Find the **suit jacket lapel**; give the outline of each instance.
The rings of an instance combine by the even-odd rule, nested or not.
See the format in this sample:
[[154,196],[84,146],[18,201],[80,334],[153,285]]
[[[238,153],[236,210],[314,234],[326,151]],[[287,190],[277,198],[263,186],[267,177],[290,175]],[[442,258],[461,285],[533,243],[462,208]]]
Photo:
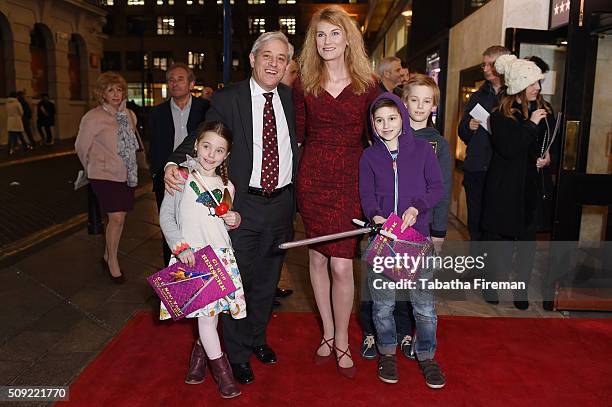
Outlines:
[[168,99],[166,103],[166,110],[168,121],[166,122],[167,128],[165,132],[168,136],[168,140],[169,154],[171,154],[174,149],[175,131],[174,123],[173,118],[171,106],[171,99]]
[[238,105],[238,109],[246,143],[247,143],[251,161],[253,160],[253,129],[252,106],[252,100],[249,80],[245,80],[237,84],[237,90],[238,96],[237,101]]

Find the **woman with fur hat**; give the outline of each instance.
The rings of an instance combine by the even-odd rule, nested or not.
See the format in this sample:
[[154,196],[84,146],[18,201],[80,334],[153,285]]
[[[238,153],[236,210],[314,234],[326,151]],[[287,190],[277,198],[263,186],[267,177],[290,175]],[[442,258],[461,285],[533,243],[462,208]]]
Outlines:
[[[512,265],[512,257],[514,249],[518,251],[515,264],[517,282],[524,282],[525,289],[513,291],[515,308],[527,309],[529,305],[527,298],[527,290],[535,253],[536,223],[536,207],[540,187],[538,170],[550,164],[550,155],[539,147],[539,140],[547,130],[546,117],[551,113],[540,95],[540,81],[543,77],[540,68],[533,62],[516,58],[512,55],[504,55],[499,57],[495,63],[495,69],[504,76],[505,88],[501,93],[499,105],[490,117],[491,141],[493,152],[485,188],[482,227],[484,233],[483,240],[494,242],[489,250],[487,274],[488,280],[507,281],[512,267],[508,268],[508,264]],[[484,291],[484,297],[490,303],[498,303],[496,291]],[[502,244],[503,240],[516,243]]]

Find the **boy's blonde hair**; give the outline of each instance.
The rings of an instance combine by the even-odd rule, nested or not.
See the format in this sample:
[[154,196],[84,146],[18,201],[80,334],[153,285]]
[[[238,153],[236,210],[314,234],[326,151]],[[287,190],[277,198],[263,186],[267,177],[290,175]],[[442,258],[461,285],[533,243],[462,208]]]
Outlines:
[[438,86],[434,80],[430,77],[426,75],[422,74],[412,74],[408,82],[404,86],[402,96],[402,100],[405,104],[409,98],[412,86],[425,86],[431,88],[433,91],[433,105],[437,107],[440,101],[440,90]]
[[365,48],[363,37],[356,24],[345,10],[335,5],[318,10],[313,16],[309,25],[298,61],[300,66],[301,80],[305,93],[317,96],[323,91],[323,85],[327,80],[327,73],[322,59],[318,53],[316,41],[316,26],[321,21],[325,21],[342,29],[348,44],[345,53],[345,61],[351,80],[351,85],[354,92],[359,95],[365,93],[368,88],[374,85],[374,73],[371,67]]

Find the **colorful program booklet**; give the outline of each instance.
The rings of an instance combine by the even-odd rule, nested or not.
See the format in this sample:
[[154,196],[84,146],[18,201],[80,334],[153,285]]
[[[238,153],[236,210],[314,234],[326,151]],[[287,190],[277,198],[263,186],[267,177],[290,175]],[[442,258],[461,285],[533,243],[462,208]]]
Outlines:
[[[372,266],[376,264],[383,267],[383,274],[396,282],[403,279],[412,280],[417,279],[419,271],[424,261],[424,257],[428,255],[433,247],[431,241],[414,228],[409,227],[401,233],[402,219],[394,213],[391,213],[384,224],[382,229],[395,235],[398,240],[393,240],[380,234],[377,235],[369,244],[364,254],[364,258],[367,263]],[[398,257],[407,258],[407,262],[401,262],[408,267],[384,267],[384,260],[387,257],[397,258]]]
[[149,284],[151,285],[173,319],[178,320],[211,303],[232,293],[237,290],[229,273],[211,246],[207,246],[195,252],[195,266],[191,267],[180,262],[175,263],[147,278]]

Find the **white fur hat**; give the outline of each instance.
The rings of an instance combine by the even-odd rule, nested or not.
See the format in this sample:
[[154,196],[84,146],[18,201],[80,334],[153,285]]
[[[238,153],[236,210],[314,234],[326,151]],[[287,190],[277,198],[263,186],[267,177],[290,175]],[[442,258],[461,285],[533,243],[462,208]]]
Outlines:
[[500,74],[504,75],[504,82],[507,87],[506,93],[510,95],[514,95],[522,91],[532,84],[544,78],[544,76],[538,66],[534,63],[528,60],[520,59],[513,55],[500,55],[495,62],[495,70]]

